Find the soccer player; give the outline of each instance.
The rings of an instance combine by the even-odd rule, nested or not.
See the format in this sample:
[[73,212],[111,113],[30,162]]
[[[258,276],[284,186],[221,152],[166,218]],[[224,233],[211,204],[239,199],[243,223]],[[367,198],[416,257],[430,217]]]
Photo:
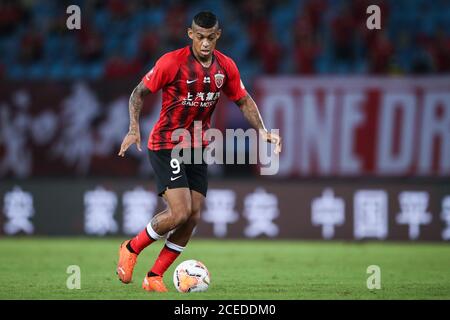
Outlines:
[[[267,131],[254,100],[250,97],[241,81],[239,72],[233,60],[214,48],[221,34],[218,21],[212,12],[200,12],[195,16],[187,33],[193,45],[167,53],[161,57],[132,92],[129,102],[130,118],[129,131],[124,138],[119,153],[123,157],[127,149],[134,143],[141,152],[139,118],[145,95],[162,90],[162,107],[159,119],[150,134],[148,142],[149,159],[155,173],[158,192],[165,200],[168,206],[165,210],[155,215],[146,228],[133,238],[122,243],[119,250],[119,260],[117,268],[118,277],[124,283],[131,282],[134,267],[138,256],[145,247],[167,235],[165,244],[153,266],[145,277],[142,286],[147,291],[167,292],[167,289],[162,280],[164,273],[185,248],[200,217],[200,211],[207,193],[207,163],[183,163],[177,157],[171,158],[172,149],[177,145],[172,140],[172,134],[176,129],[185,128],[194,136],[194,121],[202,121],[202,131],[210,128],[210,119],[222,91],[237,104],[250,125],[259,131],[262,139],[275,144],[275,153],[281,152],[281,137]],[[194,147],[204,148],[208,141],[201,141],[199,146],[194,140]]]

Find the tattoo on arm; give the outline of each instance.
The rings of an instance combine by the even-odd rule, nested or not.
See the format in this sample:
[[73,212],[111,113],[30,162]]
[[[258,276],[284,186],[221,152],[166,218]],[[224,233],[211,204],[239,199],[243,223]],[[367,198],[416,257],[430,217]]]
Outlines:
[[130,122],[129,133],[127,134],[134,135],[139,132],[139,119],[140,113],[142,109],[143,103],[143,98],[150,92],[148,88],[143,84],[142,80],[135,88],[132,93],[129,100],[129,106]]
[[258,129],[266,130],[262,118],[255,102],[250,95],[246,95],[246,96],[237,101],[236,103],[240,108],[244,116],[253,128],[260,130]]

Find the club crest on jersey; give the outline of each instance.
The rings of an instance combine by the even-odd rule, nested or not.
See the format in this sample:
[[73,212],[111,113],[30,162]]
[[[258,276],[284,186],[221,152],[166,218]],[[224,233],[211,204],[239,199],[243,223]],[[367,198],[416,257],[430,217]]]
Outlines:
[[224,82],[224,76],[225,78],[224,74],[219,73],[214,75],[216,87],[220,89]]

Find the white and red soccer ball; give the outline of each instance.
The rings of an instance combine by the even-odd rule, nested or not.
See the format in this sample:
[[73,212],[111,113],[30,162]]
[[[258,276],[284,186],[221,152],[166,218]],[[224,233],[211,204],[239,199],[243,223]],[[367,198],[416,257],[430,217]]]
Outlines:
[[179,264],[176,268],[173,275],[173,280],[175,288],[180,292],[184,293],[193,292],[203,292],[207,290],[209,286],[210,282],[210,275],[208,270],[205,265],[201,262],[196,260],[186,260]]

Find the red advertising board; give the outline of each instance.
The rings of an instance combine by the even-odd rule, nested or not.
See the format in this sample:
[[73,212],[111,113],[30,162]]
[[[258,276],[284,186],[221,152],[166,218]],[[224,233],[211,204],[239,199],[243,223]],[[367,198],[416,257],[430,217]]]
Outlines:
[[280,176],[353,176],[357,175],[384,176],[450,176],[450,77],[400,78],[335,77],[296,78],[261,78],[256,81],[257,101],[268,128],[279,128],[284,140],[284,146],[280,161]]
[[[423,176],[438,177],[450,177],[450,77],[404,78],[342,77],[322,77],[309,78],[287,77],[260,78],[246,85],[258,104],[267,127],[280,129],[285,143],[280,158],[278,177],[284,177]],[[67,176],[126,176],[147,175],[152,173],[146,154],[130,147],[127,159],[119,158],[116,153],[129,126],[128,99],[135,83],[126,80],[116,81],[61,83],[6,83],[0,87],[0,177]],[[214,126],[221,130],[244,127],[248,124],[233,103],[223,97],[215,110]],[[160,112],[160,95],[148,95],[141,117],[142,141],[143,146]],[[235,150],[236,154],[246,152],[245,148]]]

